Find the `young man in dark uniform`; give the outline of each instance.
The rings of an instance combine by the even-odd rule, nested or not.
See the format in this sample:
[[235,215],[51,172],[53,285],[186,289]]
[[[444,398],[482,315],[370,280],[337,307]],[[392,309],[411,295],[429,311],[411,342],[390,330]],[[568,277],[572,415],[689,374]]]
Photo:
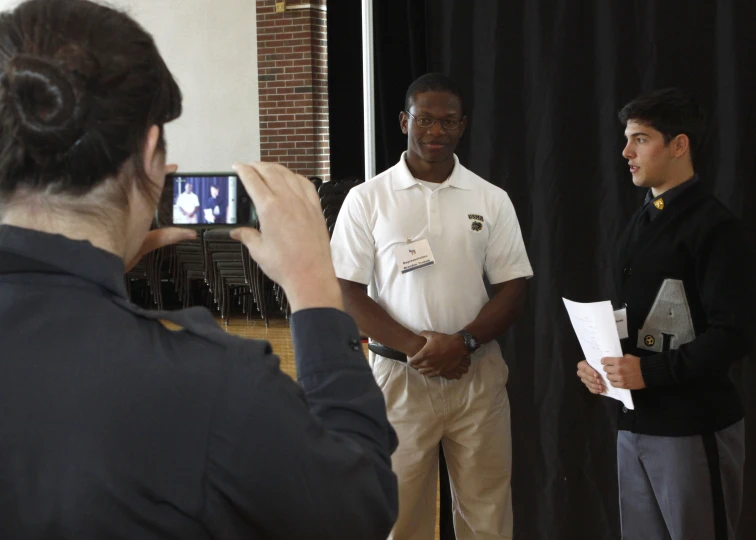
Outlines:
[[218,185],[211,185],[210,190],[211,196],[206,205],[206,207],[210,212],[212,220],[208,220],[208,223],[222,224],[226,223],[226,207],[224,199],[220,195],[220,191]]
[[[623,343],[624,357],[601,360],[612,386],[631,390],[636,410],[621,409],[617,447],[622,535],[624,540],[734,540],[742,503],[744,455],[744,431],[743,408],[728,374],[730,366],[751,351],[753,330],[751,278],[748,251],[739,220],[710,194],[693,170],[705,124],[704,113],[691,99],[675,88],[642,95],[624,107],[618,116],[624,125],[627,142],[624,151],[635,185],[649,189],[644,206],[636,213],[618,243],[617,280],[620,305],[627,307],[628,337]],[[585,361],[578,363],[578,375],[592,393],[604,391],[599,376]]]

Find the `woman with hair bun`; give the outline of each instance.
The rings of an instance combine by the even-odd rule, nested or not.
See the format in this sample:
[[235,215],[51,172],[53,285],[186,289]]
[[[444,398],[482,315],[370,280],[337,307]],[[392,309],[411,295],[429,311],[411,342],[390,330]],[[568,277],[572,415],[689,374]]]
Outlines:
[[[224,333],[207,310],[197,308],[169,313],[145,311],[129,303],[123,280],[124,271],[149,250],[194,236],[181,228],[148,232],[167,172],[163,126],[181,114],[181,92],[148,33],[124,13],[86,0],[30,0],[0,15],[0,531],[4,539],[205,539],[209,538],[380,539],[387,537],[397,513],[396,482],[389,459],[398,442],[386,416],[383,398],[364,359],[355,322],[345,314],[318,197],[309,181],[275,164],[235,165],[256,206],[264,232],[241,228],[231,234],[246,245],[265,272],[285,289],[293,312],[291,319],[299,385],[283,374],[268,343],[237,338]],[[160,322],[171,320],[182,329],[170,332]]]

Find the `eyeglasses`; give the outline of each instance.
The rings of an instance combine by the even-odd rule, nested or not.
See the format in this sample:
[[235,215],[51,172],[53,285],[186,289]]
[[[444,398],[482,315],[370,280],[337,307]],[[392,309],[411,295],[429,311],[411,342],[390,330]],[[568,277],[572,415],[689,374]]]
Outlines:
[[417,126],[424,129],[429,128],[434,125],[436,121],[439,121],[444,130],[451,131],[458,129],[461,123],[461,120],[455,118],[439,119],[423,116],[418,117],[407,111],[404,112],[413,118]]

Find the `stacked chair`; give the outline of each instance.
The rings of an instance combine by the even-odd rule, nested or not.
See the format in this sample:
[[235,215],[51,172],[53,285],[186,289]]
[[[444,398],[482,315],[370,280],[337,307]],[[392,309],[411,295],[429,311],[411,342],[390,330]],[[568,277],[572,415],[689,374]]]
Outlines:
[[314,184],[314,185],[317,191],[320,187],[323,183],[323,181],[321,178],[317,177],[308,177],[310,181]]
[[355,177],[323,183],[319,186],[318,191],[327,227],[330,235],[332,235],[335,225],[337,217],[345,198],[350,189],[363,182],[363,181]]
[[[232,305],[236,303],[242,305],[242,312],[247,316],[247,320],[251,319],[252,303],[256,300],[253,289],[248,281],[245,269],[245,253],[240,243],[230,238],[228,229],[210,229],[203,232],[202,237],[202,244],[205,270],[204,279],[216,307],[223,321],[228,324]],[[266,312],[262,311],[264,321],[268,324]]]
[[148,254],[132,269],[125,276],[126,289],[133,301],[146,307],[156,307],[160,310],[164,309],[164,302],[161,284],[161,270],[163,262],[172,258],[174,251],[174,246],[155,251]]
[[163,251],[168,267],[168,279],[173,276],[174,289],[179,297],[183,308],[191,307],[191,286],[194,281],[204,281],[206,274],[206,268],[203,251],[203,243],[200,238],[172,246]]

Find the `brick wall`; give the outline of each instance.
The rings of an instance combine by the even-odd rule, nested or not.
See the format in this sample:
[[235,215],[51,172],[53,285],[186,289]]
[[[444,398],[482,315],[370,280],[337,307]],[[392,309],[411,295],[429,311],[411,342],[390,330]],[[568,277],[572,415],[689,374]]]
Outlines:
[[[288,10],[282,13],[275,13],[275,0],[257,0],[258,65],[259,75],[261,157],[263,161],[277,161],[305,176],[319,176],[325,180],[329,179],[330,162],[329,155],[326,26],[326,12],[315,8]],[[326,0],[287,0],[288,6],[308,4],[326,6]]]

